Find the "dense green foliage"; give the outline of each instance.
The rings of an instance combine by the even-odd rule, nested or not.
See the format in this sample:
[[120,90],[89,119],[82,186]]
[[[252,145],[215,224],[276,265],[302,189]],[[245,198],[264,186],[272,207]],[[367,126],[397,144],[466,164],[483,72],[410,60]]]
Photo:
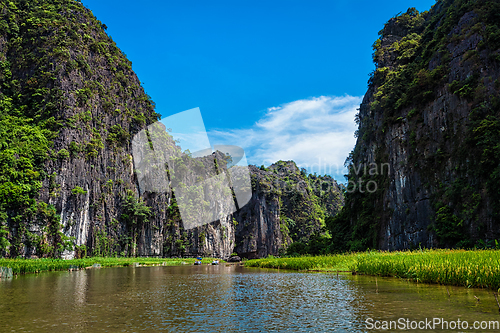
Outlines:
[[34,198],[41,187],[41,181],[44,176],[43,168],[41,166],[42,162],[46,159],[52,133],[48,130],[44,130],[40,126],[34,125],[32,121],[19,116],[11,115],[12,107],[4,100],[3,106],[4,108],[0,114],[0,156],[0,251],[4,250],[11,244],[7,239],[8,234],[7,227],[8,218],[18,222],[25,218],[33,218],[48,219],[42,214],[37,214],[39,210],[39,205]]
[[347,270],[363,274],[396,277],[423,283],[435,283],[468,287],[487,288],[497,290],[500,286],[500,250],[478,250],[474,251],[456,250],[420,250],[397,252],[383,252],[375,251],[314,257],[280,258],[270,258],[245,261],[245,267],[277,268],[282,269],[320,271],[340,271]]

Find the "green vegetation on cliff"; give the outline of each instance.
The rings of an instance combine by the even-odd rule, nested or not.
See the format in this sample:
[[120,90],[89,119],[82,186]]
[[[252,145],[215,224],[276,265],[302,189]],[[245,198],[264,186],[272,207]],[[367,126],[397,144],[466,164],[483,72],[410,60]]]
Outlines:
[[343,205],[343,195],[339,186],[334,179],[326,175],[307,174],[305,169],[300,170],[293,161],[279,161],[267,168],[263,167],[257,168],[251,165],[250,169],[253,195],[251,201],[239,211],[235,215],[237,222],[236,252],[247,257],[264,257],[270,254],[296,253],[300,254],[309,253],[319,254],[326,253],[330,235],[326,227],[325,220],[332,216],[336,215]]
[[[293,242],[307,244],[310,238],[326,238],[325,219],[338,211],[344,200],[333,178],[302,174],[298,169],[289,174],[281,161],[261,178],[254,176],[253,188],[262,190],[255,204],[260,205],[262,221],[250,212],[228,216],[196,228],[185,228],[180,216],[178,203],[171,188],[153,192],[148,186],[154,172],[161,172],[171,186],[187,187],[199,196],[209,195],[209,191],[201,186],[191,186],[202,178],[210,178],[226,169],[225,156],[198,158],[182,153],[165,129],[149,127],[159,119],[150,98],[145,92],[131,67],[131,63],[106,33],[106,26],[77,0],[0,0],[0,257],[26,257],[147,256],[183,256],[210,255],[227,257],[240,245],[239,253],[260,251],[261,255],[277,254]],[[140,164],[156,160],[147,150],[153,142],[166,144],[153,150],[170,156],[169,171],[163,163],[141,174]],[[147,149],[133,142],[134,136],[147,128]],[[264,243],[276,243],[274,247],[256,243],[257,238]],[[134,148],[141,150],[138,156],[134,155]],[[221,210],[226,203],[218,202]],[[264,232],[259,236],[261,226]]]
[[[138,93],[142,89],[132,77],[131,64],[104,31],[105,26],[92,15],[80,2],[72,0],[16,0],[0,2],[0,254],[14,256],[24,254],[26,248],[35,248],[38,256],[58,256],[73,243],[62,232],[61,219],[54,206],[42,193],[46,186],[50,198],[59,197],[61,189],[56,180],[58,171],[50,172],[48,166],[62,164],[65,160],[82,158],[91,162],[106,148],[123,146],[131,131],[135,131],[148,122],[155,121],[158,115],[153,111],[154,105],[147,95]],[[106,114],[91,112],[98,107],[111,116],[123,113],[130,121],[126,129],[117,123],[108,129],[105,123]],[[81,133],[80,138],[66,144],[61,138],[68,133],[67,128]],[[127,97],[141,104],[140,108],[121,104],[127,101]],[[73,195],[83,195],[87,192],[79,185],[73,188]],[[109,80],[110,74],[115,79]]]
[[[349,165],[349,182],[344,209],[338,216],[326,222],[334,236],[332,247],[338,251],[353,250],[358,251],[370,248],[401,249],[421,246],[430,247],[489,247],[495,239],[500,239],[500,191],[498,185],[500,178],[500,86],[498,79],[500,71],[500,2],[494,1],[439,0],[429,12],[420,13],[413,8],[391,19],[380,32],[380,37],[373,45],[376,69],[370,76],[369,87],[357,118],[359,125],[357,144],[347,161]],[[367,173],[357,167],[372,164],[379,165],[390,164],[390,172]],[[367,191],[356,184],[376,184],[373,191]]]

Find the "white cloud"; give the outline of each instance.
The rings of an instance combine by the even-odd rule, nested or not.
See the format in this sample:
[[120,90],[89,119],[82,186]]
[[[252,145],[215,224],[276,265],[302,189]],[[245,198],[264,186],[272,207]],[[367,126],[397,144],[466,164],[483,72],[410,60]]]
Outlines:
[[237,145],[245,149],[249,163],[259,165],[263,164],[268,165],[280,160],[293,160],[301,167],[307,168],[309,172],[327,173],[333,175],[338,181],[344,181],[344,161],[355,144],[354,132],[358,128],[354,121],[354,117],[363,97],[346,96],[341,97],[329,96],[323,96],[294,101],[277,107],[269,107],[264,117],[254,124],[251,128],[228,130],[213,130],[208,133],[212,144],[226,144]]

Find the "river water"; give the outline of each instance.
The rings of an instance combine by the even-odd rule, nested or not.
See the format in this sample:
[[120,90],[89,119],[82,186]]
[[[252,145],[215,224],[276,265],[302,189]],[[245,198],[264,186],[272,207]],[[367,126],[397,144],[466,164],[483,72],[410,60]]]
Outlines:
[[[470,328],[474,321],[500,321],[497,303],[491,291],[418,284],[396,279],[324,273],[309,273],[247,268],[236,265],[220,266],[136,267],[111,268],[66,272],[53,272],[22,276],[9,280],[0,280],[0,332],[255,332],[368,332],[377,319],[379,327],[386,321],[403,320],[407,326],[413,321],[438,318],[448,321],[467,320]],[[443,332],[442,325],[431,329],[410,331],[415,332]],[[390,332],[403,331],[401,326]],[[453,332],[475,330],[443,330]],[[480,329],[475,332],[483,332],[489,329]]]

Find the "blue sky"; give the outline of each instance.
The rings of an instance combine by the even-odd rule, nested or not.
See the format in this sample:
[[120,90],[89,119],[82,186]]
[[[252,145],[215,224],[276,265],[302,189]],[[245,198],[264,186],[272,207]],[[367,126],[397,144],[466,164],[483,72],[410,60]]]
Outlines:
[[411,6],[423,11],[428,10],[436,2],[432,0],[327,1],[285,0],[178,1],[82,0],[83,4],[93,11],[94,15],[109,27],[107,32],[133,63],[133,67],[147,92],[157,104],[157,112],[165,117],[199,106],[211,144],[235,144],[245,149],[249,163],[266,166],[279,159],[292,159],[312,172],[328,173],[343,182],[343,162],[355,144],[353,118],[362,97],[366,91],[368,75],[374,68],[371,58],[371,46],[378,37],[378,32],[387,20]]

